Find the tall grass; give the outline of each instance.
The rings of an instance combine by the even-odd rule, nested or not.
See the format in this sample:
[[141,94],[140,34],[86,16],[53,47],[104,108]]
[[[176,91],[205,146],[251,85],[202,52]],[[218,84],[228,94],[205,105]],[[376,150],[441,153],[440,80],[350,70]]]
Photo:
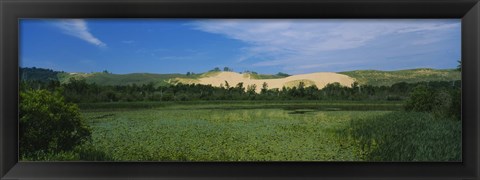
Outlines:
[[352,119],[343,136],[352,138],[356,146],[360,151],[357,152],[357,156],[368,161],[461,161],[461,134],[461,122],[455,120],[438,117],[428,113],[410,112],[393,112],[381,116],[377,116],[362,118],[361,117]]

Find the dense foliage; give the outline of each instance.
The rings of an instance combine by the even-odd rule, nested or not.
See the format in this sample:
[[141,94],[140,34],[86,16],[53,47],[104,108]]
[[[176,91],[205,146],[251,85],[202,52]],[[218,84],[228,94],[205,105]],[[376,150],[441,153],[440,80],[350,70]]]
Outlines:
[[[281,89],[268,89],[268,84],[264,83],[262,87],[249,86],[245,87],[242,82],[236,85],[231,85],[226,82],[224,87],[215,87],[210,85],[190,84],[180,84],[156,87],[153,83],[138,85],[134,84],[121,86],[100,85],[93,83],[88,83],[84,80],[71,79],[69,83],[63,84],[56,81],[51,81],[46,83],[38,81],[22,81],[22,88],[47,89],[52,91],[57,90],[61,91],[68,102],[81,103],[106,102],[159,101],[182,101],[205,100],[380,100],[397,101],[407,99],[414,88],[421,85],[434,89],[444,89],[449,90],[456,89],[460,90],[460,81],[450,81],[407,83],[398,83],[391,86],[380,86],[360,85],[356,82],[350,87],[343,86],[338,83],[332,83],[319,90],[316,86],[307,86],[301,82],[297,86],[291,87],[284,87]],[[255,93],[259,87],[261,93]]]
[[435,88],[429,87],[425,85],[420,85],[415,87],[410,96],[407,100],[404,108],[408,111],[426,112],[430,112],[438,116],[445,116],[452,117],[456,119],[460,120],[461,116],[461,93],[460,88]]
[[22,156],[28,156],[34,153],[42,153],[67,151],[72,149],[89,138],[90,134],[90,130],[87,125],[81,117],[77,105],[65,102],[63,97],[58,93],[54,93],[44,90],[26,90],[20,92],[20,112],[19,116],[20,120],[19,124],[20,150]]

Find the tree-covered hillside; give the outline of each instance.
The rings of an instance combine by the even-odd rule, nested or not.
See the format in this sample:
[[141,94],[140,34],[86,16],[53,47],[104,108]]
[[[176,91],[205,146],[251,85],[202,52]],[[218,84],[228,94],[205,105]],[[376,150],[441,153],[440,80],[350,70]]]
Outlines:
[[51,80],[55,81],[59,80],[57,75],[64,72],[55,71],[48,69],[32,67],[33,68],[20,68],[19,71],[19,78],[23,80],[27,80],[44,81],[51,81]]

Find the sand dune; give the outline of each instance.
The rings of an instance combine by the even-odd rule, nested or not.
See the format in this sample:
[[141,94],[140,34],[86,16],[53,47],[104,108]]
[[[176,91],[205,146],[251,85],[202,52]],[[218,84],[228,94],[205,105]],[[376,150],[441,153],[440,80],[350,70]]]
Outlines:
[[288,77],[276,79],[254,79],[250,78],[249,74],[241,74],[234,72],[220,72],[209,77],[203,77],[193,81],[185,79],[176,79],[180,82],[187,83],[192,83],[216,86],[225,86],[225,80],[232,88],[242,81],[245,88],[254,84],[256,85],[256,92],[260,92],[263,84],[265,81],[268,85],[268,89],[272,89],[276,88],[280,89],[284,86],[289,87],[297,86],[302,80],[306,86],[315,85],[319,88],[323,88],[326,84],[331,83],[337,82],[344,86],[350,87],[354,80],[354,79],[346,75],[329,72],[323,72],[306,74],[294,75]]

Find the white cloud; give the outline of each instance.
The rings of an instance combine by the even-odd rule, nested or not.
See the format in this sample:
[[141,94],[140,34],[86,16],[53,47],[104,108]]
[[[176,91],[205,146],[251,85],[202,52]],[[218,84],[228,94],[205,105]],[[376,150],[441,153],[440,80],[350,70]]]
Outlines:
[[[424,20],[259,20],[237,19],[226,19],[224,20],[204,20],[196,21],[190,24],[196,29],[201,31],[223,35],[231,39],[239,40],[248,44],[243,50],[245,54],[240,57],[236,62],[241,62],[261,56],[269,60],[251,63],[255,66],[284,66],[300,64],[304,66],[297,66],[298,69],[304,69],[307,67],[320,67],[320,64],[337,64],[335,58],[322,58],[325,54],[335,52],[341,52],[344,50],[358,49],[367,45],[374,40],[385,38],[396,35],[426,33],[460,27],[460,21]],[[410,43],[412,45],[420,45],[437,42],[426,37],[424,41],[421,37]],[[390,44],[395,46],[395,42]]]
[[94,36],[89,30],[86,22],[82,19],[67,19],[63,20],[59,20],[55,22],[55,25],[62,30],[63,33],[76,37],[94,45],[101,47],[105,47],[107,45],[106,44]]

